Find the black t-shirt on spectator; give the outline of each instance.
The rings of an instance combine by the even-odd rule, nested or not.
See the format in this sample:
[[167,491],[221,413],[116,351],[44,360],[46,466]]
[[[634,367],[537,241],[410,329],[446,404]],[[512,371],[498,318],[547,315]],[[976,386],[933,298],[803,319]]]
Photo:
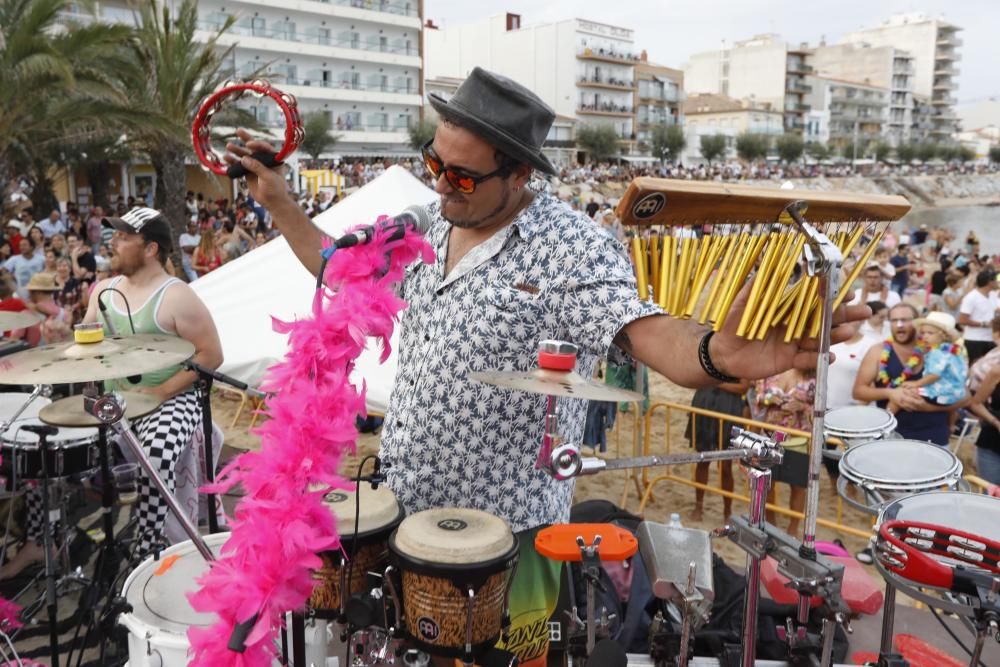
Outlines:
[[938,270],[931,275],[930,282],[931,286],[930,289],[932,294],[941,295],[946,288],[946,271]]

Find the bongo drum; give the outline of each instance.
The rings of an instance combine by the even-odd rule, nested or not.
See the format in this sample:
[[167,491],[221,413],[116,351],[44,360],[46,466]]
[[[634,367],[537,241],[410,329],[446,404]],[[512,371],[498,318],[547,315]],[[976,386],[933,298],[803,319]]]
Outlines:
[[[313,574],[317,583],[309,603],[318,618],[336,619],[346,598],[365,589],[366,572],[373,571],[383,572],[388,562],[387,540],[403,519],[404,511],[389,488],[383,485],[373,490],[368,483],[359,483],[357,491],[336,490],[327,494],[323,500],[336,519],[337,530],[341,537],[341,548],[319,554],[324,565]],[[356,501],[360,501],[357,533],[355,534]],[[353,565],[346,559],[353,555]]]
[[[839,463],[838,491],[846,502],[856,508],[874,515],[888,502],[896,498],[926,491],[954,490],[961,480],[963,469],[962,463],[946,448],[920,441],[896,439],[869,442],[854,446],[845,452]],[[856,501],[846,492],[849,485],[855,485],[862,490],[867,504]]]
[[433,655],[471,659],[493,647],[508,624],[508,597],[518,557],[518,540],[504,520],[482,511],[470,509],[444,508],[422,511],[406,518],[389,540],[390,560],[400,576],[403,618],[407,636],[416,646]]
[[[895,416],[881,408],[865,405],[843,407],[828,411],[824,419],[824,432],[827,439],[835,439],[844,443],[845,449],[863,443],[890,438],[894,433],[897,423]],[[844,454],[842,449],[824,449],[824,455],[838,459]]]

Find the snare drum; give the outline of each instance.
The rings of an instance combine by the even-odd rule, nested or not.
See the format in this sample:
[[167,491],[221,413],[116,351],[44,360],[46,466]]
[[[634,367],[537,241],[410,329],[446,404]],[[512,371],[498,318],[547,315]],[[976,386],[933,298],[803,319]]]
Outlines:
[[[58,428],[58,433],[47,438],[47,470],[50,479],[67,478],[83,478],[95,471],[99,466],[98,433],[97,428]],[[36,417],[15,421],[9,429],[0,436],[0,449],[3,458],[0,471],[8,478],[36,480],[42,477],[42,453],[38,446],[38,435],[24,430],[23,426],[30,424],[37,425],[44,423]]]
[[400,574],[403,616],[407,637],[421,649],[438,656],[471,658],[493,647],[500,637],[502,626],[508,623],[508,597],[518,557],[518,541],[504,520],[482,511],[470,509],[444,508],[423,511],[406,518],[389,540],[390,557]]
[[[5,422],[19,410],[32,395],[28,393],[0,393],[0,422]],[[18,421],[37,418],[40,410],[47,405],[51,404],[51,399],[41,396],[37,396],[27,404],[19,416]]]
[[[824,434],[827,439],[837,439],[843,442],[846,448],[876,440],[890,439],[894,434],[897,423],[895,416],[886,410],[874,406],[857,405],[838,408],[827,412],[824,418]],[[823,452],[827,457],[839,459],[843,454],[843,450],[826,448]]]
[[[920,441],[892,439],[859,444],[848,449],[840,460],[839,467],[841,475],[838,481],[838,490],[845,501],[857,508],[876,515],[884,504],[896,498],[927,491],[954,490],[961,480],[964,465],[946,448]],[[867,504],[861,504],[845,492],[851,483],[863,491]]]
[[[347,597],[365,589],[366,573],[370,571],[383,572],[388,562],[387,542],[390,534],[398,527],[404,516],[404,511],[389,488],[383,485],[374,491],[366,482],[357,486],[360,492],[357,537],[355,538],[355,515],[357,492],[337,490],[327,494],[323,500],[336,519],[337,530],[341,537],[341,549],[320,553],[324,566],[313,573],[317,583],[310,600],[310,606],[320,618],[337,619],[343,600],[340,592],[347,590]],[[353,567],[344,558],[345,552],[349,556],[353,555]],[[351,581],[347,583],[348,569],[350,569]]]
[[[130,611],[119,616],[118,623],[128,630],[129,667],[184,667],[190,663],[188,632],[189,627],[209,627],[217,621],[216,614],[196,612],[191,606],[187,596],[197,590],[197,580],[208,571],[208,564],[190,541],[184,541],[160,552],[158,561],[151,556],[141,563],[126,579],[121,596],[129,603]],[[308,664],[325,664],[327,636],[325,622],[306,627],[305,656]],[[217,556],[230,533],[218,533],[204,536],[204,541]]]

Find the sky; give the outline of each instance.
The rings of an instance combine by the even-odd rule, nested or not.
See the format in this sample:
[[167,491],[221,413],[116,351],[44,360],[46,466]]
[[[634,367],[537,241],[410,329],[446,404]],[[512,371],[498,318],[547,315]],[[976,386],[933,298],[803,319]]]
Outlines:
[[1000,33],[1000,2],[992,0],[687,0],[534,0],[424,0],[424,16],[442,27],[478,21],[508,11],[522,16],[522,26],[574,18],[582,18],[635,29],[636,50],[646,49],[651,61],[679,69],[691,54],[719,48],[724,40],[730,43],[764,33],[777,33],[792,45],[806,41],[815,47],[822,39],[834,44],[847,32],[880,24],[893,13],[918,12],[942,18],[962,28],[957,97],[961,103],[1000,97]]

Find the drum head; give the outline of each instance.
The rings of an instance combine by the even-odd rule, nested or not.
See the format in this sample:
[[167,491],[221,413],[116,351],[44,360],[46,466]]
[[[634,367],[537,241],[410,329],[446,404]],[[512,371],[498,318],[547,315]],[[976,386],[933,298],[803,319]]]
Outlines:
[[[122,622],[141,625],[155,635],[157,631],[184,636],[190,626],[206,627],[217,621],[216,614],[195,612],[187,599],[187,594],[194,592],[197,587],[196,580],[208,571],[208,565],[189,540],[161,551],[159,561],[149,557],[131,573],[125,583],[122,594],[131,606],[133,611],[122,616]],[[218,554],[230,533],[219,533],[203,537],[214,553]]]
[[[30,393],[0,393],[0,421],[5,421],[15,414],[20,407],[29,399]],[[38,396],[28,404],[18,418],[19,421],[31,418],[37,418],[40,410],[52,402],[49,398]]]
[[879,516],[879,523],[896,519],[942,525],[995,541],[1000,541],[1000,499],[981,494],[958,492],[925,492],[902,497],[887,504]]
[[866,434],[878,434],[890,432],[896,427],[896,418],[886,410],[874,406],[860,405],[842,407],[827,412],[824,418],[824,429],[828,435],[855,437]]
[[359,537],[394,526],[401,520],[402,509],[392,491],[384,484],[374,491],[369,483],[358,483],[358,491],[339,490],[331,491],[324,496],[324,503],[335,516],[337,532],[342,536],[355,535],[355,521],[356,501],[360,502],[357,533]]
[[[22,419],[13,423],[9,429],[0,436],[5,443],[14,444],[20,447],[37,448],[38,436],[34,433],[23,430],[23,426],[31,424],[37,426],[45,423],[36,417],[28,419]],[[57,433],[49,437],[47,441],[51,447],[59,447],[70,446],[74,444],[96,441],[99,431],[95,428],[73,428],[59,427]]]
[[961,474],[962,466],[958,459],[946,448],[920,441],[904,440],[880,440],[857,445],[848,449],[840,460],[840,472],[853,481],[881,483],[896,486],[916,485],[923,483],[931,483]]
[[391,540],[391,544],[397,552],[403,556],[429,563],[460,565],[471,565],[489,562],[508,556],[515,544],[515,538],[508,525],[503,519],[479,510],[455,508],[440,508],[419,512],[404,519]]

